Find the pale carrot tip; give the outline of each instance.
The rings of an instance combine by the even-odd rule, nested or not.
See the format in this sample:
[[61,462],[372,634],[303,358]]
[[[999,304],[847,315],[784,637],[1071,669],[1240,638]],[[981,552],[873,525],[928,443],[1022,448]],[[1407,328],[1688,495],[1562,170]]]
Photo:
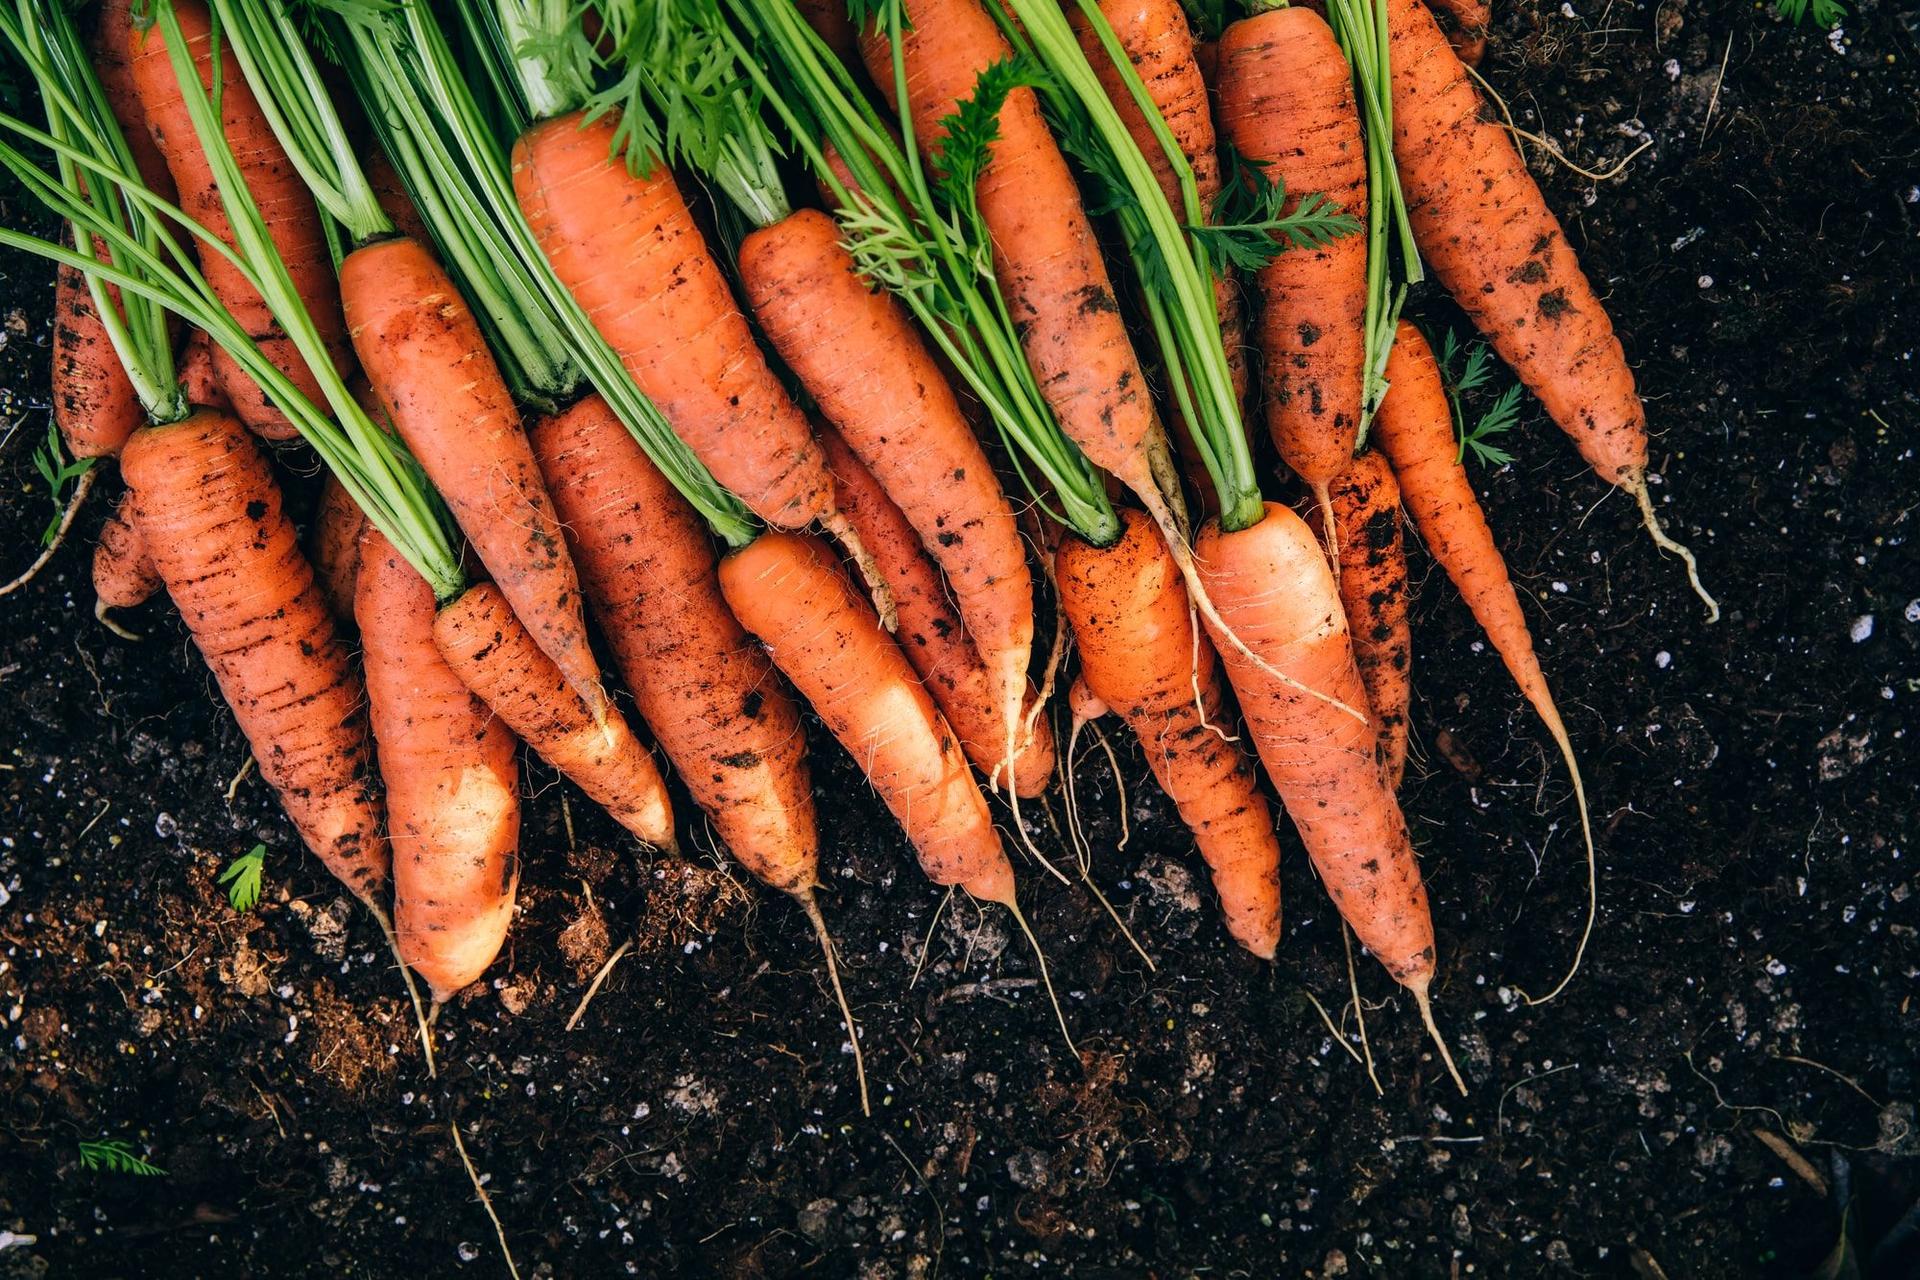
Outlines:
[[1468,1090],[1456,1066],[1447,1043],[1434,1018],[1427,981],[1423,979],[1418,986],[1408,986],[1416,1001],[1425,1027],[1438,1050],[1445,1067],[1461,1095],[1466,1097]]
[[112,618],[104,601],[96,599],[94,607],[94,615],[98,623],[113,634],[130,642],[140,642],[144,637],[124,627]]
[[1640,472],[1630,476],[1623,484],[1635,498],[1645,526],[1658,548],[1683,560],[1690,586],[1708,609],[1707,622],[1712,625],[1720,619],[1720,609],[1716,599],[1705,588],[1700,576],[1695,556],[1689,548],[1667,535],[1654,509],[1644,473]]

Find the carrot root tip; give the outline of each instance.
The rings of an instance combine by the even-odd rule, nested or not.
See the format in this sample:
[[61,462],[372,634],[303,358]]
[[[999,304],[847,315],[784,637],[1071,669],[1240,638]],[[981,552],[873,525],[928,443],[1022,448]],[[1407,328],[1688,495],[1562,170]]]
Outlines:
[[1654,509],[1644,472],[1637,472],[1622,483],[1635,498],[1645,526],[1652,539],[1661,550],[1683,560],[1690,585],[1707,609],[1707,623],[1712,624],[1719,620],[1720,608],[1716,600],[1703,585],[1694,553],[1685,545],[1671,538],[1665,531]]
[[1409,989],[1415,998],[1423,1023],[1438,1051],[1445,1067],[1461,1095],[1466,1097],[1468,1090],[1455,1064],[1448,1045],[1437,1024],[1433,1013],[1428,981],[1424,979],[1416,985],[1410,985]]
[[843,1018],[855,1064],[862,1114],[869,1119],[872,1115],[869,1090],[857,1023],[844,990],[836,959],[836,949],[812,887],[806,887],[793,895],[809,919],[821,947],[829,979]]
[[123,626],[111,616],[108,606],[104,601],[96,599],[94,606],[94,615],[97,622],[108,631],[124,640],[137,643],[142,641],[144,637]]

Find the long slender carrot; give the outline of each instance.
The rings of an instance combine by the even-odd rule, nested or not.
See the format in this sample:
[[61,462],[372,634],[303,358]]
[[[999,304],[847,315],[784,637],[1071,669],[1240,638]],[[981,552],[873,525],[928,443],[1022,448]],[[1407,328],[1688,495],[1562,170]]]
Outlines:
[[[1015,794],[1027,799],[1038,796],[1048,787],[1055,762],[1053,734],[1044,717],[1036,718],[1032,734],[1023,733],[1020,712],[1038,699],[1022,663],[1017,691],[1022,696],[1011,719],[1002,715],[998,674],[988,669],[955,603],[950,603],[939,572],[907,518],[841,434],[826,426],[818,434],[836,483],[839,504],[874,557],[899,612],[897,641],[975,766],[998,786],[1006,775],[1010,757]],[[1010,750],[1010,732],[1024,738],[1017,751]]]
[[141,177],[149,190],[171,202],[177,193],[166,161],[150,134],[129,58],[129,43],[132,32],[131,0],[101,0],[96,16],[96,26],[88,45],[99,83]]
[[1411,992],[1455,1082],[1465,1091],[1432,1016],[1430,990],[1435,971],[1434,925],[1404,817],[1379,768],[1371,722],[1349,716],[1335,704],[1365,706],[1366,692],[1354,660],[1339,596],[1323,547],[1301,519],[1279,504],[1269,503],[1266,518],[1246,530],[1225,534],[1210,520],[1196,539],[1196,559],[1227,623],[1278,670],[1320,698],[1285,683],[1229,646],[1221,651],[1259,756],[1339,913],[1394,978]]
[[1416,241],[1437,276],[1507,364],[1512,367],[1601,478],[1631,493],[1657,546],[1683,559],[1693,588],[1717,621],[1718,605],[1702,586],[1692,553],[1664,534],[1647,488],[1646,412],[1612,324],[1559,224],[1508,134],[1492,113],[1421,0],[1384,0],[1390,33],[1394,151]]
[[1377,736],[1379,758],[1390,790],[1397,790],[1404,772],[1408,733],[1411,639],[1408,617],[1408,575],[1401,524],[1401,493],[1386,458],[1374,450],[1360,454],[1329,486],[1338,539],[1338,585],[1357,664],[1366,689]]
[[[938,565],[990,679],[989,705],[1008,725],[994,736],[1009,746],[1026,692],[1034,625],[1032,583],[1015,519],[1001,486],[943,372],[900,301],[861,275],[831,216],[805,209],[747,235],[738,252],[739,271],[755,314],[780,355],[916,533],[919,543]],[[871,555],[881,558],[867,530],[854,521]],[[970,746],[985,745],[962,727]]]
[[1459,456],[1450,407],[1441,375],[1427,342],[1414,326],[1402,321],[1387,370],[1391,388],[1376,417],[1376,436],[1398,479],[1402,498],[1431,555],[1446,571],[1525,696],[1540,717],[1566,762],[1579,806],[1589,874],[1587,918],[1572,964],[1559,983],[1536,1003],[1554,998],[1579,969],[1597,914],[1597,865],[1583,782],[1571,742],[1538,659],[1520,602]]
[[363,534],[355,603],[376,753],[385,791],[394,866],[394,921],[401,958],[427,981],[438,1004],[479,978],[498,954],[511,922],[519,872],[520,807],[514,736],[447,666],[434,641],[435,602],[431,588],[378,531],[369,527]]
[[129,490],[122,494],[113,514],[102,525],[92,563],[92,578],[98,603],[97,610],[131,608],[142,604],[164,585],[133,515],[133,493]]
[[599,721],[517,618],[502,592],[490,582],[473,585],[439,610],[434,623],[435,643],[450,667],[522,741],[568,778],[644,844],[666,850],[677,850],[669,796],[654,760],[610,703]]
[[308,541],[308,555],[325,598],[338,624],[344,627],[356,626],[355,598],[361,558],[361,535],[368,525],[364,514],[335,476],[329,473],[322,484]]
[[[313,201],[272,131],[229,46],[220,48],[218,69],[222,129],[258,206],[275,248],[333,362],[344,370],[351,359],[330,254]],[[161,25],[142,30],[134,27],[128,36],[132,77],[151,136],[165,158],[179,192],[181,207],[213,235],[232,246],[234,237],[211,166],[197,138],[169,58]],[[269,308],[240,269],[216,252],[202,254],[201,268],[213,289],[247,334],[308,399],[324,403],[318,381]],[[220,380],[237,413],[249,426],[270,440],[292,439],[295,429],[223,348],[213,353]],[[216,73],[211,17],[201,0],[171,0],[203,85],[212,86]]]
[[392,415],[394,426],[436,488],[518,617],[595,717],[606,708],[599,670],[589,644],[577,573],[513,400],[471,311],[431,252],[417,242],[399,237],[357,249],[341,264],[340,287],[352,340],[374,391]]
[[[1178,569],[1153,523],[1138,511],[1123,511],[1126,533],[1114,546],[1098,550],[1078,539],[1064,539],[1055,564],[1062,606],[1071,621],[1085,689],[1101,704],[1118,712],[1140,739],[1153,772],[1191,830],[1209,868],[1229,931],[1240,944],[1264,959],[1272,959],[1280,937],[1279,846],[1271,813],[1256,784],[1250,760],[1225,737],[1228,714],[1213,644],[1196,631],[1193,611]],[[1076,719],[1099,708],[1089,701],[1075,711]]]
[[68,451],[77,458],[109,456],[118,453],[130,435],[146,421],[146,414],[95,305],[85,274],[63,263],[56,270],[51,379],[54,418]]
[[129,440],[121,456],[122,473],[133,492],[136,522],[163,581],[253,749],[261,775],[273,788],[303,839],[333,874],[385,919],[379,900],[391,864],[379,806],[367,785],[371,764],[362,686],[303,557],[266,459],[235,418],[203,410],[173,424],[143,428]]
[[[1235,149],[1291,193],[1285,212],[1292,212],[1306,193],[1318,193],[1345,212],[1358,215],[1367,205],[1367,169],[1351,71],[1326,20],[1308,8],[1288,7],[1249,17],[1230,26],[1219,41],[1219,128]],[[1255,275],[1264,306],[1259,329],[1268,428],[1282,457],[1312,490],[1323,511],[1328,507],[1327,486],[1353,456],[1362,409],[1366,358],[1367,247],[1365,237],[1349,234],[1310,249],[1296,247],[1277,255]]]

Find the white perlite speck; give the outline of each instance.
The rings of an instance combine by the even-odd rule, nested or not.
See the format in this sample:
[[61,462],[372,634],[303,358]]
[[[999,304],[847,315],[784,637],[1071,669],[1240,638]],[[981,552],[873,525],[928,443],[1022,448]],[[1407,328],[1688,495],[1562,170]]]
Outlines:
[[1872,636],[1874,628],[1874,614],[1864,614],[1854,619],[1849,629],[1850,639],[1855,643],[1862,643]]

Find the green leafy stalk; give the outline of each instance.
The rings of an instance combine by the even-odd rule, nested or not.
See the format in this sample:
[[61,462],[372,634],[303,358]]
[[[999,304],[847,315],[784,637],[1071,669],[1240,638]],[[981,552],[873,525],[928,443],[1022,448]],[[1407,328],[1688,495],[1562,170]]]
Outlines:
[[217,879],[217,883],[226,886],[230,904],[234,910],[243,913],[251,911],[261,899],[264,859],[267,851],[265,843],[258,843],[248,852],[235,859]]
[[33,465],[47,486],[53,510],[40,539],[40,545],[44,548],[52,546],[67,515],[70,488],[89,472],[99,459],[90,457],[75,459],[67,456],[58,426],[50,421],[45,439],[32,455]]
[[[738,61],[799,153],[831,195],[847,246],[862,272],[899,296],[985,407],[1024,484],[1049,513],[1094,545],[1109,545],[1122,530],[1098,472],[1060,428],[1037,385],[993,271],[991,242],[964,171],[981,163],[997,129],[998,103],[1028,72],[1011,66],[993,74],[948,122],[939,178],[930,177],[918,154],[910,112],[901,120],[905,140],[898,142],[849,72],[789,4],[725,0],[736,22],[722,29]],[[879,24],[893,47],[893,75],[903,102],[905,73],[900,43],[904,20],[898,0],[871,0],[855,17]],[[852,179],[844,182],[826,159],[830,147]]]
[[499,40],[508,54],[508,64],[534,121],[553,118],[586,105],[596,94],[596,54],[583,28],[574,0],[498,0],[495,10],[497,21],[487,21],[483,35]]
[[1458,444],[1456,460],[1463,461],[1469,449],[1483,466],[1502,466],[1512,461],[1512,455],[1490,442],[1493,438],[1508,433],[1517,423],[1522,386],[1517,382],[1510,385],[1469,429],[1463,400],[1467,394],[1482,388],[1492,379],[1493,365],[1490,351],[1484,342],[1477,342],[1467,349],[1462,359],[1455,334],[1449,329],[1443,337],[1437,361],[1449,403]]
[[80,1141],[78,1148],[81,1167],[91,1171],[103,1170],[143,1177],[164,1177],[168,1171],[152,1164],[134,1153],[129,1143],[122,1139]]

